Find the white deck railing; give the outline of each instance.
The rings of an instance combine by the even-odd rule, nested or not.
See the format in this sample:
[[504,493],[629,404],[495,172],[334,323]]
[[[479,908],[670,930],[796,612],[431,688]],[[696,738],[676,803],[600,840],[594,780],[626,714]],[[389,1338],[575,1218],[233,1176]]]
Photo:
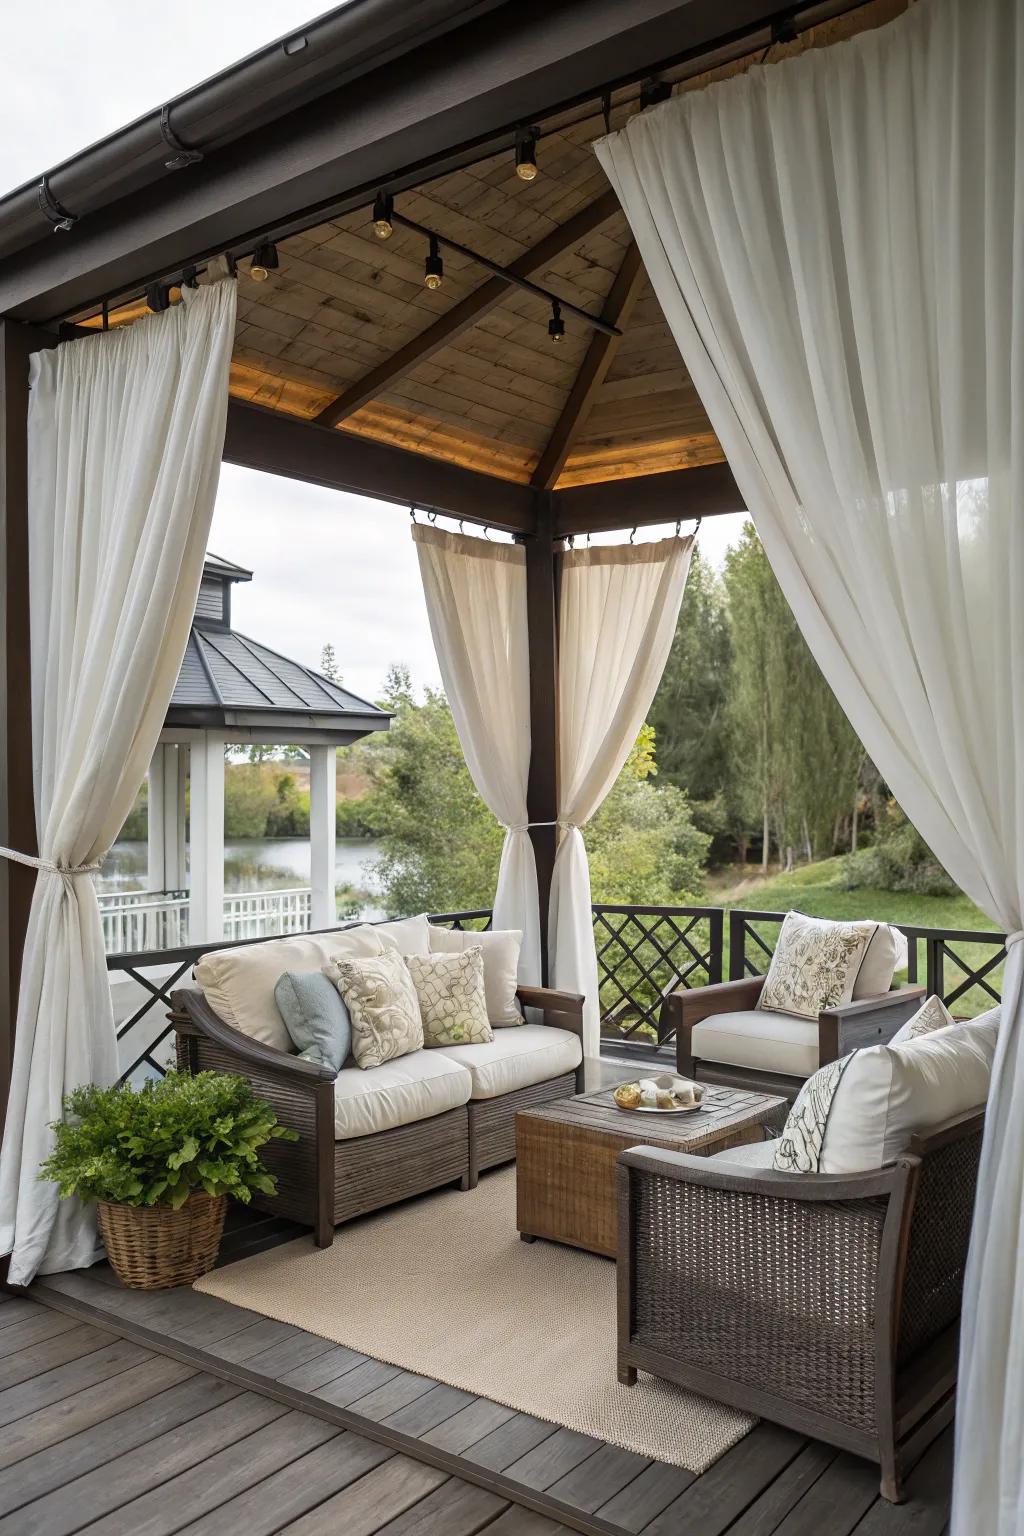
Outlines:
[[[99,902],[106,953],[112,955],[181,948],[189,943],[189,900],[187,892],[122,892],[100,895]],[[282,890],[233,893],[224,897],[224,938],[237,940],[308,930],[311,924],[311,888],[291,888]]]

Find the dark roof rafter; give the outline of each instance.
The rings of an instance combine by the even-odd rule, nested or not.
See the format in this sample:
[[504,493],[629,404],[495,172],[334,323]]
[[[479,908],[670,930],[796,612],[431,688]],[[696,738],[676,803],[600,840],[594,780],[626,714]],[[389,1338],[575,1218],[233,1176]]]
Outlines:
[[[333,427],[382,393],[396,380],[454,340],[507,297],[509,287],[501,277],[492,277],[394,354],[353,384],[320,412],[316,419],[319,424]],[[551,232],[509,265],[509,272],[524,278],[541,269],[621,211],[616,194],[609,190]]]
[[[549,490],[553,488],[564,466],[572,445],[585,424],[598,391],[606,378],[622,336],[599,333],[593,336],[565,405],[531,478],[531,483],[536,489]],[[602,317],[614,326],[625,328],[646,275],[637,245],[631,242],[602,309]]]

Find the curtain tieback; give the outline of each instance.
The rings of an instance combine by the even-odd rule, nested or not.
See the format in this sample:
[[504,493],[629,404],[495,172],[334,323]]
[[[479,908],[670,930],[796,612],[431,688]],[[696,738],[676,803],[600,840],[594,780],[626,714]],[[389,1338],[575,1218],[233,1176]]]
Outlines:
[[62,861],[53,861],[30,855],[0,845],[0,857],[34,869],[43,874],[59,876],[70,890],[70,883],[73,878],[83,875],[90,875],[98,871],[102,865],[98,862],[73,867]]
[[556,827],[566,830],[578,829],[576,823],[563,819],[559,819],[551,821],[533,821],[517,825],[502,824],[504,829],[508,833],[526,832],[532,828],[547,827]]
[[1024,941],[1024,930],[1018,930],[1007,934],[1005,942],[1005,948],[1008,952],[1016,945]]

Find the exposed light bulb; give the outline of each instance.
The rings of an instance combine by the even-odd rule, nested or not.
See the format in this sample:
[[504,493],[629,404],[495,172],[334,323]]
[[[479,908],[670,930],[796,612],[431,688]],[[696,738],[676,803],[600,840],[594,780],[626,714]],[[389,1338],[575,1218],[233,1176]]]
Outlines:
[[515,158],[515,168],[517,176],[525,182],[532,182],[539,174],[536,158],[536,130],[531,130],[519,138],[516,145]]
[[443,278],[443,262],[440,252],[439,241],[435,235],[430,235],[430,241],[429,252],[425,260],[424,273],[424,283],[428,290],[435,291],[442,286]]
[[380,190],[375,199],[373,213],[373,232],[376,237],[383,240],[389,238],[393,233],[393,200],[390,194]]
[[557,300],[552,300],[552,315],[548,323],[548,334],[552,344],[562,344],[565,334],[565,326],[561,316],[561,308]]

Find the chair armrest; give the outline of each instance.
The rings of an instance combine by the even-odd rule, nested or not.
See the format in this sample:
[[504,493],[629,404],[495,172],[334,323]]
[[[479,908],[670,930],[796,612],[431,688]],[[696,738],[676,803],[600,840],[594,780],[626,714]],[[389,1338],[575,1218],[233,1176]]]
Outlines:
[[331,1068],[311,1062],[258,1041],[229,1025],[211,1008],[202,991],[196,988],[181,988],[171,994],[172,1010],[168,1016],[179,1036],[198,1035],[205,1037],[238,1058],[240,1072],[244,1075],[249,1067],[270,1068],[302,1084],[312,1087],[322,1082],[333,1082],[337,1075]]
[[519,986],[516,994],[522,1006],[540,1009],[545,1015],[544,1023],[573,1032],[582,1039],[584,999],[582,995],[545,987]]
[[888,1042],[903,1024],[919,1009],[927,994],[923,986],[901,988],[878,996],[859,1000],[824,1010],[819,1016],[819,1064],[823,1065],[847,1054],[852,1050]]
[[755,976],[691,989],[681,988],[668,993],[663,998],[660,1035],[663,1040],[676,1035],[677,1070],[684,1076],[693,1077],[694,1069],[690,1035],[695,1025],[715,1015],[749,1010],[756,1006],[765,982],[765,976]]
[[795,1201],[833,1203],[838,1201],[871,1199],[891,1193],[897,1180],[897,1169],[916,1164],[919,1159],[906,1156],[880,1169],[851,1174],[797,1174],[761,1168],[750,1169],[740,1164],[729,1165],[725,1162],[653,1147],[637,1146],[620,1153],[617,1160],[620,1165],[641,1174],[670,1179],[682,1185]]

